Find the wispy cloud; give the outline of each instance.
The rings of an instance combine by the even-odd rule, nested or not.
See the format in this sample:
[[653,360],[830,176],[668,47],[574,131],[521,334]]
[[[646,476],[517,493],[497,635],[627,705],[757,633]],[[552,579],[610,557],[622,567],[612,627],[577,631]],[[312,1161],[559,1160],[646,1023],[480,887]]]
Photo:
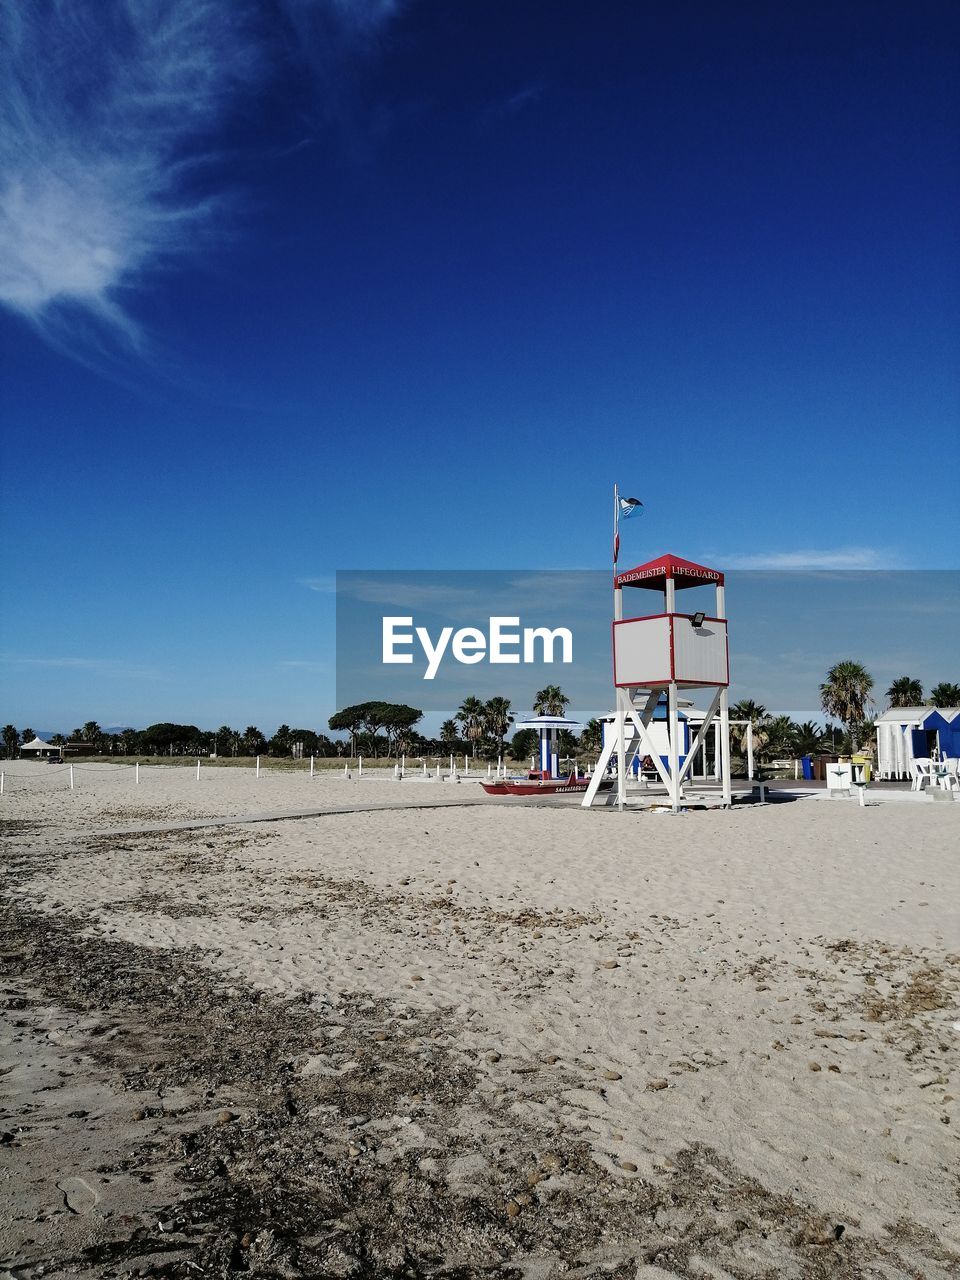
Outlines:
[[504,119],[518,114],[541,99],[544,92],[544,85],[537,82],[522,87],[509,95],[490,104],[485,111],[485,119],[490,120]]
[[121,678],[156,679],[165,674],[158,668],[136,663],[123,659],[70,656],[42,656],[5,653],[0,655],[0,664],[38,669],[63,670],[94,673],[107,676]]
[[316,61],[307,41],[317,29],[327,33],[327,44],[341,51],[362,46],[397,12],[398,0],[164,0],[100,0],[86,4],[63,0],[7,0],[0,10],[0,301],[42,329],[52,340],[93,319],[136,346],[140,336],[129,309],[130,292],[151,272],[204,245],[213,234],[214,214],[224,210],[225,185],[217,176],[219,132],[242,94],[259,86],[276,72],[266,32],[279,21],[297,34],[292,44],[306,64]]
[[[380,577],[365,578],[345,577],[340,581],[338,589],[340,594],[369,604],[407,610],[415,608],[435,609],[443,612],[463,606],[475,613],[479,605],[475,585],[457,585],[454,572],[445,575],[441,572],[426,571],[422,579],[405,579],[386,572]],[[431,575],[432,580],[427,580],[427,574]]]
[[847,546],[833,549],[805,549],[786,551],[769,551],[749,553],[715,553],[711,558],[725,568],[734,569],[813,570],[869,570],[903,568],[901,556],[889,549],[863,546]]

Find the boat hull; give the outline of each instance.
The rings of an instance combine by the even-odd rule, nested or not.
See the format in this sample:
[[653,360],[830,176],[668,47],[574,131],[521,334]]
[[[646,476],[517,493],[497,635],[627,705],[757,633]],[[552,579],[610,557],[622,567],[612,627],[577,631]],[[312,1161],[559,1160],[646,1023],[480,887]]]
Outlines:
[[[587,778],[571,779],[563,778],[555,779],[503,780],[480,784],[488,794],[504,796],[546,796],[586,792],[591,780]],[[608,790],[612,785],[612,779],[604,779],[600,785],[600,790]]]

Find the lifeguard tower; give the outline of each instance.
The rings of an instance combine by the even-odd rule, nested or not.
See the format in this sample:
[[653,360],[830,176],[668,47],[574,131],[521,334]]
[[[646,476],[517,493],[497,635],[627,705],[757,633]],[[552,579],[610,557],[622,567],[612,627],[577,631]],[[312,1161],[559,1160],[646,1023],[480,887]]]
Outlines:
[[[592,806],[610,761],[617,758],[617,802],[622,809],[625,800],[629,761],[638,748],[650,757],[668,793],[672,810],[677,811],[683,798],[683,782],[715,719],[719,717],[720,774],[724,806],[731,805],[730,754],[728,694],[729,665],[723,572],[668,554],[614,576],[613,666],[616,701],[614,732],[609,735],[581,806]],[[711,688],[714,694],[693,742],[682,753],[679,689]],[[676,591],[713,584],[717,596],[714,614],[677,612]],[[624,618],[623,593],[628,587],[661,593],[662,611]],[[668,755],[664,762],[649,729],[658,701],[666,693]]]

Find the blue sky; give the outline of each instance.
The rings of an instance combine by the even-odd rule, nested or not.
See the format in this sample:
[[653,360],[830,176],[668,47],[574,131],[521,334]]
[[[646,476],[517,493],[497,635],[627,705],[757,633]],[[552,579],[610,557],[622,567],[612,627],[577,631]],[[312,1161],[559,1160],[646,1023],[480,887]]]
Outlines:
[[[321,725],[333,706],[333,573],[339,568],[599,568],[608,562],[611,482],[646,500],[646,517],[626,527],[623,556],[641,561],[665,549],[723,567],[960,568],[954,456],[958,432],[958,11],[952,3],[744,4],[441,4],[420,0],[170,0],[161,26],[146,0],[106,0],[92,7],[10,0],[0,21],[0,420],[2,424],[2,719],[53,727],[156,721]],[[917,668],[928,658],[916,632]]]

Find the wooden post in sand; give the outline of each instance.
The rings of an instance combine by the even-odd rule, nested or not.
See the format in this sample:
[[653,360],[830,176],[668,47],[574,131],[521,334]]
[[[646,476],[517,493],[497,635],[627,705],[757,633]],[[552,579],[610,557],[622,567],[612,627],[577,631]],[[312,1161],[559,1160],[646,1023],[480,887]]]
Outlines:
[[200,757],[197,758],[196,773],[196,781],[200,781],[200,772],[201,762]]
[[315,774],[315,759],[312,754],[310,757],[310,777],[313,778]]
[[4,773],[0,770],[0,795],[2,795],[4,790]]
[[140,762],[138,760],[135,764],[135,785],[139,785],[140,780],[139,777]]
[[362,778],[363,768],[363,757],[359,755],[358,760],[358,778]]
[[74,779],[74,766],[71,764],[69,767],[69,774],[70,772],[69,783],[70,789],[74,789],[75,784]]
[[258,754],[256,758],[255,771],[255,775],[258,780],[260,776],[260,757]]

